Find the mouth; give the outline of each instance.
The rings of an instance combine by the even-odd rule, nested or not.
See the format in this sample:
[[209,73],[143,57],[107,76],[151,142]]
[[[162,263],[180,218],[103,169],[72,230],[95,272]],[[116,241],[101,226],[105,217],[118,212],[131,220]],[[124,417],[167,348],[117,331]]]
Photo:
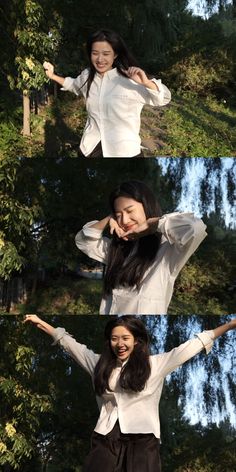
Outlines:
[[119,355],[119,356],[124,354],[128,352],[128,349],[119,349],[121,350],[117,350],[117,355]]
[[123,228],[125,232],[129,231],[135,227],[136,225],[137,224],[133,224],[126,226]]

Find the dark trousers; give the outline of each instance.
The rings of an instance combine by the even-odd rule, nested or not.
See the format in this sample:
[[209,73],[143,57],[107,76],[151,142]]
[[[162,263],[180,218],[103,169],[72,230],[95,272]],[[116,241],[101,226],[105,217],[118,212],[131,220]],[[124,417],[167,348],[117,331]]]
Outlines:
[[122,434],[120,429],[118,421],[111,432],[105,436],[94,432],[92,436],[91,449],[84,466],[83,472],[161,472],[161,466],[159,450],[159,440],[152,434]]
[[[92,152],[89,155],[85,156],[84,155],[80,149],[79,148],[78,157],[95,158],[100,158],[104,157],[103,154],[101,143],[102,142],[99,142]],[[144,157],[143,152],[142,154],[142,150],[139,155],[133,156],[135,158]]]

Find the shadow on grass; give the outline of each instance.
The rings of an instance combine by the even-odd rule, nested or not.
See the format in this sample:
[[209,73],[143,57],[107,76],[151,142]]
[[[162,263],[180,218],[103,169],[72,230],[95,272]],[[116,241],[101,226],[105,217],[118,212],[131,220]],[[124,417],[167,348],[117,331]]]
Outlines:
[[[80,116],[75,106],[75,100],[65,99],[67,100],[54,100],[50,108],[51,116],[50,118],[46,119],[44,130],[45,137],[44,144],[44,153],[45,157],[50,157],[54,158],[67,156],[76,157],[78,152],[83,129],[84,120],[83,111],[82,111]],[[81,110],[81,104],[76,106]]]
[[[183,117],[192,122],[203,129],[209,137],[216,134],[221,135],[221,130],[218,122],[225,122],[229,127],[229,132],[232,128],[232,131],[235,130],[236,122],[236,118],[228,116],[227,114],[222,111],[214,111],[201,100],[197,100],[193,98],[192,103],[188,101],[187,104],[184,99],[177,97],[176,102],[179,112]],[[205,113],[205,119],[201,119],[198,111]],[[189,109],[187,111],[186,105]],[[226,132],[223,129],[222,132]],[[233,145],[233,141],[231,144]]]

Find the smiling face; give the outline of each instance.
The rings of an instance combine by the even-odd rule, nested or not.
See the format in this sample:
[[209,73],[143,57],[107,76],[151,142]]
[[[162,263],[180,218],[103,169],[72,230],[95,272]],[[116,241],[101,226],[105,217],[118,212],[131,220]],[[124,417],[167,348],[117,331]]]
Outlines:
[[114,202],[114,207],[115,217],[118,224],[124,231],[128,231],[132,229],[143,223],[147,220],[144,209],[143,204],[131,198],[125,197],[117,197]]
[[97,41],[92,44],[91,55],[91,61],[97,72],[102,75],[106,72],[112,69],[114,60],[117,56],[114,51],[111,45],[106,41]]
[[128,358],[134,349],[134,347],[137,343],[137,342],[131,332],[128,330],[123,326],[118,326],[112,329],[110,342],[112,350],[118,359],[122,362],[123,362],[128,359]]

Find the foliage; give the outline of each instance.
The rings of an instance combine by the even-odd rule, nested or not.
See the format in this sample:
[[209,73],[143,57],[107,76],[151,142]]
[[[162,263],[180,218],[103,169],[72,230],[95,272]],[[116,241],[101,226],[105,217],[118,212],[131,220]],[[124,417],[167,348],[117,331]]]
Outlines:
[[226,51],[222,50],[217,50],[217,52],[208,52],[208,56],[204,55],[200,52],[194,53],[190,56],[185,57],[175,64],[168,73],[169,80],[174,84],[174,87],[178,92],[189,91],[198,96],[208,97],[207,96],[220,88],[221,88],[221,96],[222,94],[223,86],[227,87],[232,75],[232,62],[228,56]]
[[45,82],[45,75],[42,66],[42,59],[53,51],[55,54],[59,39],[58,32],[55,27],[50,28],[48,24],[45,20],[50,13],[50,9],[45,10],[43,5],[39,1],[31,0],[26,0],[26,2],[18,2],[17,8],[18,12],[18,17],[16,23],[16,27],[14,31],[14,35],[17,43],[15,61],[17,72],[17,77],[12,77],[12,83],[25,93],[33,89],[39,90]]
[[[16,187],[20,172],[20,159],[17,160],[9,155],[0,160],[0,180],[2,185],[1,194],[1,203],[2,209],[1,220],[0,243],[0,275],[3,279],[8,280],[14,271],[19,272],[26,262],[24,252],[29,241],[30,230],[39,211],[38,205],[28,201],[24,201],[24,197],[20,194],[16,191]],[[31,241],[31,249],[33,242]]]
[[[98,412],[90,379],[74,361],[57,346],[52,346],[50,339],[33,325],[23,324],[20,316],[0,317],[0,438],[0,464],[3,471],[14,470],[25,472],[45,470],[63,472],[67,470],[78,471],[89,449],[90,437],[98,416]],[[195,471],[201,465],[203,472],[207,462],[210,472],[221,465],[224,472],[235,469],[235,431],[227,419],[217,427],[209,422],[207,426],[197,425],[191,426],[183,417],[186,394],[184,387],[188,378],[188,368],[199,369],[196,359],[176,372],[165,385],[162,398],[161,413],[163,468],[165,472],[184,470],[191,465]],[[189,328],[195,321],[195,317],[145,317],[141,317],[149,328],[154,352],[160,352],[160,344],[165,351],[186,340]],[[57,315],[43,318],[54,326],[64,326],[67,332],[72,333],[77,340],[84,343],[96,352],[101,352],[103,341],[103,331],[108,317],[77,317]],[[206,358],[201,358],[200,362],[206,367],[207,377],[204,384],[199,383],[199,390],[204,391],[204,385],[209,394],[205,396],[204,402],[209,413],[216,404],[211,398],[214,389],[208,378],[221,379],[224,371],[233,363],[233,357],[227,342],[228,335],[222,339],[222,345],[216,349]],[[210,329],[228,318],[202,317],[201,322],[202,328]],[[217,399],[226,394],[223,383],[217,383]],[[231,383],[230,392],[233,391],[234,376],[235,372],[231,367],[230,372]],[[179,398],[183,400],[180,405]]]
[[[77,231],[88,221],[101,218],[110,211],[107,200],[110,191],[122,180],[135,179],[144,180],[158,195],[163,212],[175,211],[183,186],[184,179],[189,159],[164,159],[165,163],[169,163],[165,174],[157,159],[138,160],[134,171],[132,160],[103,160],[87,161],[79,159],[17,159],[3,160],[2,168],[3,196],[3,211],[1,245],[1,275],[6,280],[21,274],[27,287],[28,298],[26,307],[49,313],[63,313],[63,309],[70,313],[97,313],[101,294],[100,282],[80,280],[76,274],[80,263],[93,266],[93,262],[77,250],[74,240]],[[204,214],[216,197],[216,209],[209,221],[205,218],[208,228],[209,236],[201,246],[197,254],[181,273],[176,286],[175,296],[170,308],[172,313],[186,313],[201,312],[203,308],[208,312],[222,313],[232,311],[235,299],[233,284],[235,276],[235,264],[232,255],[235,251],[235,232],[225,228],[224,220],[219,218],[223,201],[227,198],[229,206],[233,210],[235,185],[230,175],[234,170],[228,170],[228,196],[221,186],[221,159],[203,159],[202,162],[208,174],[207,180],[203,179],[199,193],[199,207]],[[21,310],[25,307],[15,306],[14,310]]]
[[15,313],[18,309],[20,313],[24,313],[35,312],[43,314],[45,313],[58,314],[77,315],[98,314],[101,296],[102,287],[100,281],[96,281],[72,277],[70,276],[64,276],[53,280],[47,279],[47,284],[39,283],[36,295],[29,297],[27,302],[16,307]]

